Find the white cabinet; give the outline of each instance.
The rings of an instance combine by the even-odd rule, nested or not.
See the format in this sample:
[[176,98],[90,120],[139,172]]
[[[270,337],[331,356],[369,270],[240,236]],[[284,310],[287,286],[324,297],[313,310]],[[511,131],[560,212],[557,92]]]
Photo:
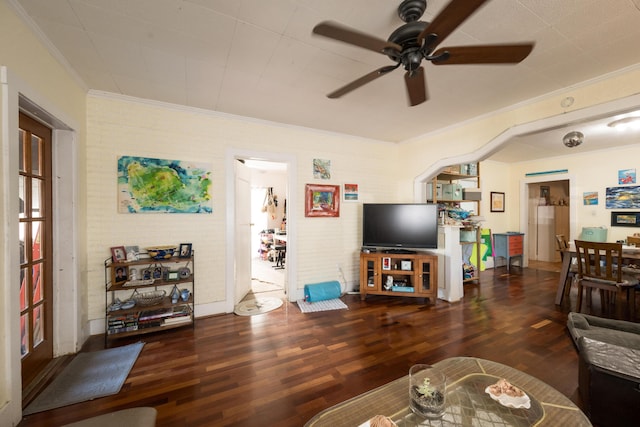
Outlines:
[[460,227],[454,226],[440,226],[438,232],[438,298],[442,299],[449,302],[455,302],[461,300],[464,294],[463,289],[462,260],[462,249],[460,243]]

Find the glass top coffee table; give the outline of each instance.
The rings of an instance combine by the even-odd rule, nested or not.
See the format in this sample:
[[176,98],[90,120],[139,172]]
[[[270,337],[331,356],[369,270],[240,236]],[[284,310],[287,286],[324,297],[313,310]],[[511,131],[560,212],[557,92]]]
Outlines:
[[[554,426],[562,425],[581,426],[592,426],[587,417],[566,397],[552,387],[537,379],[518,370],[502,364],[482,359],[465,357],[457,357],[444,360],[433,365],[444,371],[447,376],[446,411],[441,420],[425,420],[414,415],[408,407],[408,377],[404,377],[331,407],[319,413],[306,423],[304,427],[323,427],[350,426],[357,427],[378,414],[390,417],[399,427],[432,426]],[[491,398],[485,391],[486,386],[493,384],[502,377],[526,393],[530,399],[530,409],[505,407]]]

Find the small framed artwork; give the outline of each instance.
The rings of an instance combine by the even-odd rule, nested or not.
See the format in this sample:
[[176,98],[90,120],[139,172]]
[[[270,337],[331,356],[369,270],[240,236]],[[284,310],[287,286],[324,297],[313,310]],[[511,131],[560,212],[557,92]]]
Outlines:
[[622,185],[627,184],[635,184],[636,182],[636,170],[634,169],[624,169],[618,171],[618,184]]
[[346,184],[346,182],[343,186],[343,200],[346,202],[357,202],[359,198],[358,195],[358,184]]
[[119,246],[115,247],[111,247],[112,261],[112,262],[117,263],[126,262],[127,258],[126,257],[126,251],[124,246]]
[[640,212],[629,211],[623,212],[617,212],[613,211],[615,212],[611,212],[611,226],[624,227],[640,227]]
[[400,264],[401,268],[401,270],[406,271],[411,271],[412,269],[412,262],[408,260],[402,260]]
[[190,243],[181,243],[179,247],[179,257],[182,258],[190,258],[192,254],[192,244]]
[[545,200],[545,205],[550,205],[550,187],[548,186],[540,186],[540,198]]
[[164,279],[164,268],[160,266],[157,266],[152,269],[152,279]]
[[128,267],[124,266],[120,266],[115,268],[114,283],[119,284],[126,282],[128,279]]
[[598,205],[598,192],[583,192],[583,204],[586,205]]
[[391,258],[389,257],[383,257],[382,260],[382,269],[385,270],[391,270]]
[[139,253],[140,251],[138,246],[127,246],[125,247],[126,255],[126,259],[129,263],[131,261],[135,261],[139,260]]
[[340,207],[340,186],[336,185],[324,185],[306,184],[305,191],[305,217],[339,217]]
[[313,159],[313,175],[315,179],[320,179],[327,180],[331,178],[331,161],[323,159]]
[[490,192],[490,212],[505,212],[505,192]]

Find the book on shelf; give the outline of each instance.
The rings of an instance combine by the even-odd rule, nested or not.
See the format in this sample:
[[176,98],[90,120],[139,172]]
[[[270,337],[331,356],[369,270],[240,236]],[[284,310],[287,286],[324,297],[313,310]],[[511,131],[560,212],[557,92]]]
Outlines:
[[179,305],[169,308],[164,308],[149,310],[141,311],[139,317],[139,321],[143,321],[155,319],[159,319],[189,314],[191,310],[189,305]]
[[119,333],[135,331],[139,329],[137,324],[133,325],[126,325],[119,327],[115,327],[109,326],[107,332],[108,335]]
[[138,330],[143,329],[161,326],[163,321],[162,319],[150,319],[152,320],[140,321],[138,323]]
[[185,315],[187,316],[180,316],[165,318],[164,321],[163,325],[174,325],[184,323],[189,323],[193,320],[192,319],[190,315]]

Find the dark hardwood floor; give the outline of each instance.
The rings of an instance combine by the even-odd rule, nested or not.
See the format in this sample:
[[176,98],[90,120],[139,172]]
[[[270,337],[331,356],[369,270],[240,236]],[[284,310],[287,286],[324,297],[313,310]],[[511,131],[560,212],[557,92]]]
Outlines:
[[[115,410],[138,406],[152,406],[158,409],[157,426],[301,426],[318,412],[332,405],[407,374],[413,363],[433,363],[451,356],[475,356],[506,364],[528,373],[553,386],[580,406],[577,393],[578,377],[577,354],[566,330],[566,319],[570,304],[559,307],[554,305],[559,265],[537,265],[538,269],[513,267],[509,274],[504,267],[483,272],[481,285],[466,284],[464,300],[455,304],[439,301],[433,307],[422,299],[369,296],[363,303],[357,294],[342,297],[350,309],[317,313],[302,314],[295,303],[285,303],[283,307],[263,315],[243,317],[232,314],[197,319],[196,326],[112,342],[114,346],[140,340],[146,343],[120,394],[24,417],[19,426],[57,426]],[[82,351],[103,349],[103,336],[93,336]]]

